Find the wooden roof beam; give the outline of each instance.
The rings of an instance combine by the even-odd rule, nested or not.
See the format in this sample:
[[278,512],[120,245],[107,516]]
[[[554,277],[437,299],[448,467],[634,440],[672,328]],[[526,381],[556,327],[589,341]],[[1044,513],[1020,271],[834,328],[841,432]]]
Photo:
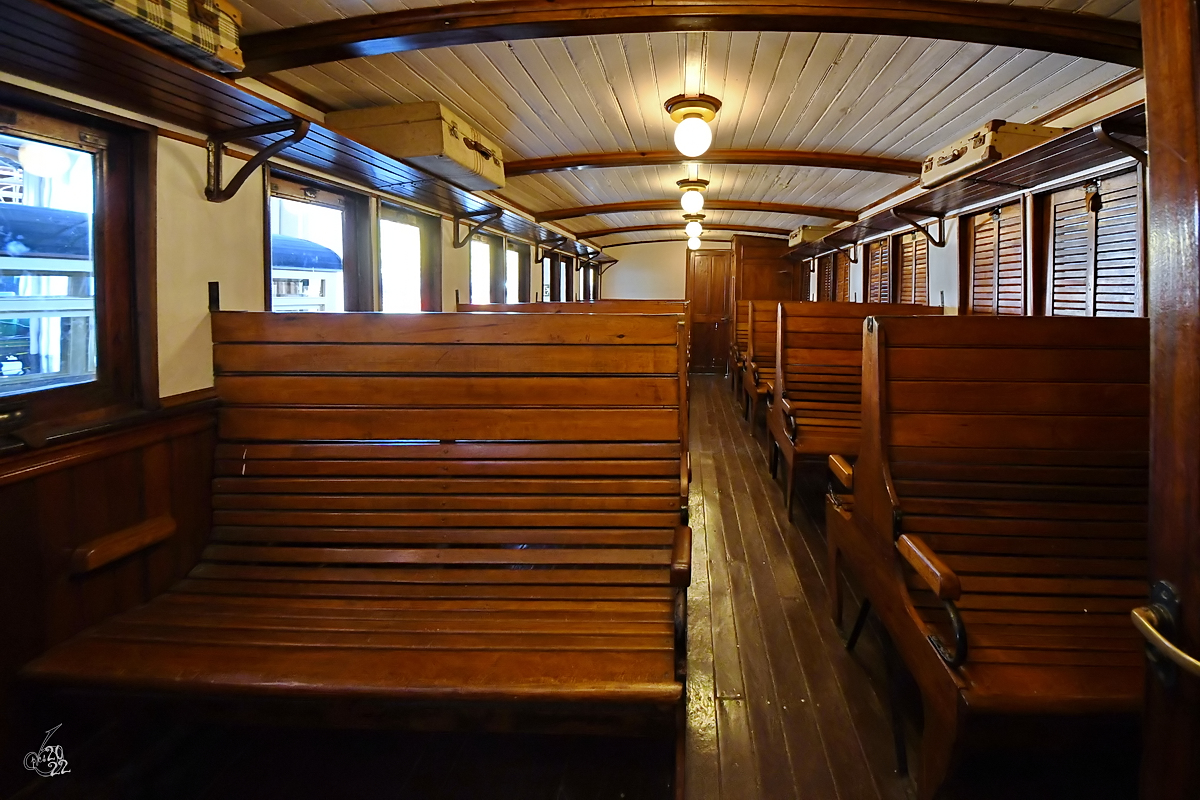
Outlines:
[[242,40],[247,76],[346,59],[457,45],[542,38],[629,33],[719,31],[839,32],[909,36],[1025,48],[1134,66],[1142,64],[1140,25],[1093,15],[981,2],[946,0],[759,0],[750,5],[742,0],[719,0],[664,4],[656,0],[496,0],[478,3],[459,3],[340,19],[246,36]]
[[[677,223],[667,223],[665,224],[651,224],[610,228],[576,233],[577,239],[588,240],[610,235],[642,232],[675,230],[682,231],[684,225]],[[790,232],[786,229],[749,225],[705,223],[703,227],[707,231],[717,230],[780,236],[787,236]]]
[[577,154],[509,161],[505,163],[505,173],[508,178],[545,173],[603,168],[665,166],[693,163],[720,165],[766,165],[844,169],[911,176],[920,174],[921,162],[901,159],[852,154],[780,150],[712,150],[697,158],[688,158],[675,151],[650,151]]
[[[843,221],[857,221],[858,216],[855,211],[814,206],[748,201],[705,199],[704,210],[746,211],[819,217]],[[539,223],[595,215],[650,211],[678,211],[682,213],[679,198],[665,200],[632,201],[562,209],[535,213],[535,221]]]

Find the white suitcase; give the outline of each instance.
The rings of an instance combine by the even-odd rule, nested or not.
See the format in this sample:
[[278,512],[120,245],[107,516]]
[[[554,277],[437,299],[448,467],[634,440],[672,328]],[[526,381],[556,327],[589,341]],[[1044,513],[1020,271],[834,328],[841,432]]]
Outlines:
[[505,187],[503,159],[500,147],[482,134],[477,127],[434,101],[333,112],[326,115],[326,126],[384,154],[407,162],[469,190],[491,190]]
[[830,226],[819,226],[803,225],[794,230],[789,234],[788,243],[788,247],[794,247],[803,243],[811,243],[816,242],[833,232],[837,228]]
[[1010,123],[1000,120],[992,120],[971,134],[927,158],[923,164],[920,181],[922,187],[929,188],[940,185],[958,176],[1024,151],[1034,146],[1064,133],[1065,129]]

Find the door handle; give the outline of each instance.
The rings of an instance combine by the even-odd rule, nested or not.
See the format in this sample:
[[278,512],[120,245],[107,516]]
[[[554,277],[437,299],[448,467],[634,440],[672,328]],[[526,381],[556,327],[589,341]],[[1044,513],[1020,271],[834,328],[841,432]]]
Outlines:
[[[1154,586],[1151,594],[1152,604],[1131,610],[1131,618],[1134,626],[1146,640],[1148,646],[1155,655],[1165,658],[1175,666],[1200,679],[1200,661],[1187,654],[1177,646],[1163,633],[1163,629],[1173,633],[1178,617],[1178,596],[1173,586],[1165,581],[1159,581]],[[1157,661],[1159,674],[1167,684],[1172,682],[1160,667],[1166,666]]]

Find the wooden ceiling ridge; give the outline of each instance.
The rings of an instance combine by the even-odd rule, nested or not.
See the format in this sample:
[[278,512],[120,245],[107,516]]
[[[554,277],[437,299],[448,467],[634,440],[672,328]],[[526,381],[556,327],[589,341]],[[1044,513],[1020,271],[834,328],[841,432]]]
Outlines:
[[730,31],[831,32],[908,36],[1025,48],[1134,66],[1142,64],[1140,25],[1090,14],[958,0],[770,0],[694,0],[682,3],[662,3],[657,0],[496,0],[480,3],[459,3],[352,17],[245,36],[241,41],[246,63],[245,75],[254,76],[282,70],[361,57],[466,44],[559,37],[661,32]]
[[[675,230],[682,231],[684,226],[679,223],[666,223],[664,224],[649,224],[609,228],[597,230],[580,232],[576,234],[577,238],[585,241],[610,235],[642,232]],[[790,232],[786,229],[761,226],[734,224],[704,223],[704,230],[716,230],[782,236],[787,236]],[[606,246],[615,246],[619,243],[614,243]]]
[[587,153],[507,161],[505,165],[505,174],[509,178],[554,172],[605,168],[667,166],[694,163],[718,165],[768,165],[843,169],[904,175],[919,175],[922,162],[895,158],[845,153],[785,150],[731,150],[711,150],[696,158],[689,158],[676,151],[655,151]]
[[[819,217],[852,222],[858,219],[857,213],[851,210],[792,204],[750,201],[705,199],[705,210],[746,211]],[[539,223],[595,215],[650,211],[681,211],[679,198],[664,200],[640,200],[552,210],[535,213],[534,220]]]

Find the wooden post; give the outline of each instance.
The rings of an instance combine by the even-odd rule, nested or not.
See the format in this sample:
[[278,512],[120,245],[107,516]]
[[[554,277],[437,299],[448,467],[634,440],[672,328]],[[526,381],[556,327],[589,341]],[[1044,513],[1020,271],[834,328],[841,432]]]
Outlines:
[[[1200,653],[1200,264],[1200,86],[1196,83],[1200,62],[1200,27],[1195,0],[1145,0],[1142,10],[1150,157],[1148,205],[1149,273],[1152,361],[1151,390],[1150,579],[1174,582],[1182,599],[1181,628],[1175,642],[1193,657]],[[1155,800],[1180,800],[1193,797],[1200,783],[1200,681],[1182,674],[1171,689],[1150,674],[1147,681],[1142,797]]]

